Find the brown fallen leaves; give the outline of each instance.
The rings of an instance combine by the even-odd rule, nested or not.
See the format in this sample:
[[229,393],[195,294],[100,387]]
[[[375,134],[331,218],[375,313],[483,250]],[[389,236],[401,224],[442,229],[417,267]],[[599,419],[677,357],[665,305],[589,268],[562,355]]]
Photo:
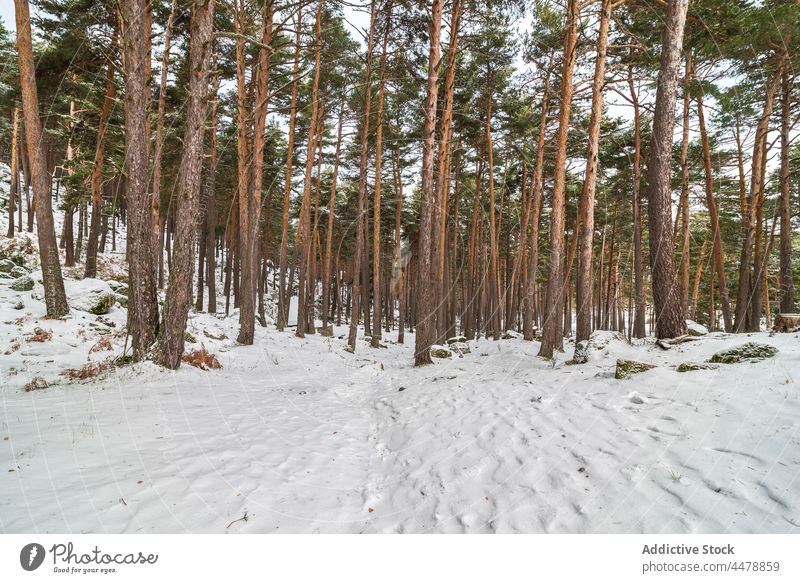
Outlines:
[[222,368],[222,366],[214,354],[208,352],[205,347],[201,345],[201,348],[192,350],[184,353],[182,360],[185,363],[203,370],[216,369]]
[[83,367],[76,369],[68,369],[62,372],[61,374],[71,379],[82,380],[95,376],[100,373],[110,369],[113,365],[113,361],[107,361],[103,362],[87,362]]
[[91,348],[89,352],[93,353],[101,351],[109,351],[113,349],[111,342],[112,335],[105,335]]
[[52,330],[46,330],[37,326],[27,337],[27,342],[44,342],[48,341],[52,339]]

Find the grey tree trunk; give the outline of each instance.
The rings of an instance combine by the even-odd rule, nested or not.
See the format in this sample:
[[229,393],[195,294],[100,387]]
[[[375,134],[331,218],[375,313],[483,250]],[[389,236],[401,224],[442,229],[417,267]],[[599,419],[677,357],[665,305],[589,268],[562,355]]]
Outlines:
[[184,348],[185,329],[192,298],[192,277],[200,198],[205,124],[207,111],[209,67],[215,6],[215,0],[194,0],[190,28],[190,70],[188,97],[186,109],[187,117],[183,141],[184,147],[178,178],[175,235],[169,281],[164,309],[163,329],[155,361],[166,367],[176,369],[180,364]]

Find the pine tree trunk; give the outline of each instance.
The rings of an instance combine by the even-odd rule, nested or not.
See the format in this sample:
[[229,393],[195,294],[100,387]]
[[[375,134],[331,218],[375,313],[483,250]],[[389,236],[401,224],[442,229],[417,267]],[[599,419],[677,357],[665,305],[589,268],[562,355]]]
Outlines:
[[632,338],[643,338],[646,334],[646,307],[644,291],[644,266],[642,244],[642,226],[640,189],[641,185],[641,120],[638,94],[634,86],[633,77],[633,66],[628,66],[628,82],[634,113],[634,142],[632,195],[633,213],[634,294],[634,319],[632,329]]
[[[262,10],[263,16],[257,69],[254,76],[256,85],[253,127],[252,166],[248,168],[248,151],[247,144],[248,128],[246,112],[247,104],[245,94],[246,87],[243,37],[237,37],[237,143],[240,197],[241,275],[239,301],[239,319],[240,329],[237,341],[245,345],[253,345],[255,322],[256,296],[259,269],[258,238],[261,207],[263,179],[266,123],[268,99],[269,73],[273,26],[274,0],[266,0]],[[244,35],[244,1],[241,0],[240,8],[237,12],[237,32]]]
[[46,306],[46,318],[58,318],[67,314],[69,310],[65,293],[54,226],[45,160],[42,145],[43,140],[32,50],[31,27],[28,0],[15,0],[16,30],[19,67],[19,75],[28,154],[38,225],[37,232]]
[[579,227],[579,247],[576,289],[576,344],[581,341],[588,340],[592,331],[593,265],[594,219],[595,196],[597,179],[600,130],[603,107],[603,97],[602,92],[605,75],[605,65],[608,40],[609,23],[612,9],[611,0],[602,0],[600,10],[600,18],[592,93],[592,106],[589,126],[585,178],[580,200],[578,213]]
[[682,309],[675,264],[671,209],[671,162],[678,75],[688,0],[669,0],[658,81],[648,168],[648,214],[650,253],[654,307],[656,315],[656,332],[658,338],[673,338],[686,333],[685,315]]
[[790,124],[791,88],[788,68],[784,68],[782,75],[781,150],[780,183],[780,301],[779,309],[781,313],[793,313],[795,308],[792,263],[792,253],[791,194],[789,177]]
[[18,147],[19,113],[19,108],[15,106],[12,115],[12,137],[10,149],[10,173],[9,196],[8,219],[7,237],[13,238],[15,233],[15,200],[18,195],[19,189]]
[[99,122],[93,169],[91,177],[91,195],[92,213],[89,234],[87,241],[84,277],[91,278],[96,277],[97,267],[97,257],[98,245],[103,209],[103,200],[102,193],[106,135],[109,121],[116,93],[114,80],[115,70],[113,59],[109,59],[106,76],[105,94]]
[[381,256],[381,207],[382,155],[383,117],[388,38],[390,29],[393,4],[390,0],[386,8],[383,43],[380,66],[376,126],[376,135],[375,148],[376,152],[375,167],[375,182],[373,208],[373,246],[372,250],[373,260],[373,326],[370,344],[374,348],[379,348],[381,339],[381,269],[382,265]]
[[336,147],[334,158],[334,164],[328,209],[328,216],[326,234],[325,252],[323,265],[322,282],[323,295],[322,300],[322,322],[323,334],[327,334],[330,315],[331,281],[331,269],[333,234],[335,211],[336,196],[343,131],[343,127],[345,108],[345,99],[342,98],[340,106]]
[[537,150],[531,187],[532,191],[530,204],[531,222],[530,247],[528,258],[526,287],[525,292],[525,308],[523,322],[523,335],[525,340],[532,341],[534,337],[534,324],[536,320],[536,291],[538,264],[538,244],[542,210],[542,181],[544,161],[544,151],[548,118],[550,80],[554,64],[552,54],[545,73],[537,142]]
[[210,118],[209,154],[208,169],[205,185],[206,207],[206,238],[204,243],[206,247],[206,279],[208,290],[208,310],[209,314],[215,314],[217,310],[216,271],[216,242],[217,214],[215,190],[218,156],[218,140],[217,136],[220,77],[217,68],[217,59],[215,50],[212,59],[213,80],[212,87],[212,100]]
[[207,109],[209,66],[213,34],[215,0],[195,0],[192,9],[189,43],[189,82],[186,109],[186,126],[183,139],[184,148],[178,175],[175,217],[175,236],[169,281],[164,308],[164,322],[156,360],[161,365],[174,369],[179,366],[183,354],[187,319],[192,297],[192,277],[202,176],[204,135]]
[[416,302],[416,314],[417,330],[415,342],[415,366],[431,364],[430,348],[433,343],[435,335],[435,322],[431,257],[432,242],[431,233],[433,221],[435,135],[438,89],[438,72],[440,57],[440,40],[441,32],[442,0],[432,0],[429,33],[429,49],[426,96],[424,111],[422,170],[422,182],[420,206],[420,229],[418,246],[418,286]]
[[362,305],[362,287],[365,282],[362,276],[367,223],[365,216],[366,210],[367,184],[368,142],[370,119],[373,47],[374,41],[376,14],[376,0],[372,0],[368,38],[364,93],[364,108],[359,140],[359,176],[355,246],[353,269],[353,281],[351,291],[351,314],[348,338],[349,349],[354,352],[356,348],[357,331]]
[[554,351],[563,351],[563,321],[562,316],[564,300],[564,243],[567,142],[573,91],[573,76],[577,53],[577,38],[579,15],[579,0],[568,0],[563,66],[561,82],[559,124],[556,140],[557,147],[554,165],[554,182],[552,194],[552,212],[551,217],[549,274],[546,294],[542,341],[539,356],[553,359]]
[[[681,233],[681,279],[680,283],[681,303],[683,312],[687,314],[689,297],[690,242],[689,175],[688,159],[690,111],[690,95],[689,86],[692,76],[692,51],[687,49],[685,59],[685,71],[683,89],[683,128],[680,155],[681,181],[681,192],[679,206]],[[677,236],[678,221],[676,219],[675,228],[673,235]]]
[[301,44],[302,7],[298,8],[295,35],[295,43],[289,120],[287,154],[283,200],[281,243],[279,253],[279,287],[278,308],[276,326],[279,331],[283,330],[288,323],[288,316],[291,294],[291,280],[287,289],[286,277],[287,273],[288,245],[289,234],[288,230],[290,203],[292,173],[294,154],[294,139],[297,109],[297,93],[299,78],[299,71]]
[[130,278],[129,293],[128,329],[132,337],[133,359],[140,360],[146,356],[156,338],[158,326],[158,309],[152,239],[153,227],[148,194],[148,168],[149,150],[147,133],[150,67],[150,57],[145,40],[150,34],[146,24],[146,13],[150,8],[147,0],[129,0],[123,3],[123,53],[125,89],[125,161],[126,177],[125,188],[128,217],[128,249]]
[[314,157],[317,147],[319,116],[319,84],[322,43],[321,32],[321,24],[323,5],[323,0],[319,0],[316,14],[315,27],[315,63],[311,102],[311,116],[309,124],[309,134],[306,152],[306,164],[299,224],[299,235],[298,248],[300,252],[297,325],[295,333],[299,337],[305,337],[309,315],[309,310],[313,309],[313,304],[309,307],[309,287],[313,290],[314,284],[310,277],[311,257],[313,246],[311,231],[311,201],[312,175],[315,161]]
[[178,7],[178,0],[172,0],[170,14],[165,28],[163,53],[162,57],[156,119],[156,126],[153,161],[152,190],[150,200],[151,221],[153,226],[152,241],[153,248],[157,256],[161,255],[159,262],[159,287],[163,286],[164,273],[163,268],[163,249],[162,220],[160,214],[161,195],[160,191],[162,170],[161,166],[164,138],[167,86],[172,31]]
[[764,145],[766,136],[769,130],[769,123],[773,108],[776,91],[781,78],[784,61],[781,59],[771,80],[766,89],[763,112],[756,128],[752,161],[752,167],[750,191],[745,203],[745,211],[742,216],[743,230],[742,244],[740,256],[739,281],[736,300],[734,328],[734,332],[753,331],[758,331],[758,323],[754,326],[748,326],[750,319],[754,282],[756,278],[752,277],[751,266],[753,255],[753,244],[755,236],[757,207],[758,200],[763,190],[763,179],[762,166],[765,160],[766,154]]
[[721,233],[719,214],[713,190],[712,160],[704,114],[703,97],[702,91],[697,94],[697,105],[702,147],[703,151],[705,182],[705,192],[711,225],[713,246],[712,252],[717,284],[719,291],[720,306],[722,311],[724,328],[725,332],[731,332],[733,328],[724,262],[724,251]]

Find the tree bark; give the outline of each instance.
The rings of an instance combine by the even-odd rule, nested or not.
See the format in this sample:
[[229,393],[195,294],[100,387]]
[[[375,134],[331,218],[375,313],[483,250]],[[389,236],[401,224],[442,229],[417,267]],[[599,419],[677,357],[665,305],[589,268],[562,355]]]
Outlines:
[[357,208],[355,247],[353,267],[353,281],[351,291],[351,315],[348,339],[349,350],[355,351],[358,325],[361,311],[362,291],[362,266],[366,233],[366,221],[365,217],[366,209],[367,187],[368,141],[370,120],[372,67],[375,22],[376,18],[376,0],[372,0],[371,4],[364,91],[364,107],[359,146],[359,178]]
[[46,307],[46,318],[58,318],[65,315],[69,312],[61,271],[48,184],[48,175],[42,145],[42,129],[40,117],[32,48],[31,29],[28,0],[15,0],[16,28],[20,85],[28,154],[38,226],[37,231]]
[[600,18],[592,93],[592,106],[589,126],[585,178],[580,200],[578,213],[579,227],[579,248],[576,293],[576,344],[581,341],[588,340],[592,331],[593,295],[593,266],[594,214],[601,123],[603,107],[603,88],[610,16],[612,8],[611,0],[601,0]]
[[712,252],[717,284],[719,291],[720,306],[722,311],[724,328],[726,332],[731,332],[733,328],[731,315],[729,295],[726,280],[724,261],[724,251],[721,233],[719,214],[713,190],[713,182],[711,154],[705,121],[702,90],[697,94],[697,107],[703,153],[704,164],[706,201],[709,211],[709,217],[711,224],[713,245]]
[[792,263],[791,193],[790,189],[789,174],[790,127],[791,87],[788,68],[784,68],[782,75],[781,150],[780,183],[780,300],[779,310],[783,314],[793,313],[795,308]]
[[189,45],[189,83],[186,110],[186,126],[183,139],[184,149],[178,175],[175,236],[169,282],[164,309],[163,333],[159,343],[156,361],[165,367],[175,369],[180,365],[184,347],[185,332],[192,295],[192,278],[202,175],[204,136],[208,96],[209,65],[212,42],[215,0],[194,0],[191,17]]
[[99,122],[93,169],[91,177],[91,193],[92,213],[89,234],[87,241],[84,277],[91,278],[96,277],[97,265],[98,241],[102,219],[103,207],[103,199],[102,195],[106,137],[108,125],[116,93],[114,79],[116,68],[112,59],[110,59],[107,68],[105,94]]
[[440,44],[442,9],[443,0],[431,0],[431,19],[429,29],[429,50],[426,95],[424,110],[422,172],[422,184],[420,206],[420,228],[418,254],[418,285],[416,307],[416,316],[417,330],[415,342],[415,366],[431,364],[430,348],[434,339],[435,329],[431,256],[431,231],[433,219],[435,135],[438,89],[438,72],[440,57]]
[[564,258],[565,204],[567,144],[573,91],[573,76],[577,53],[577,37],[580,6],[578,0],[569,0],[568,4],[561,86],[561,101],[559,117],[559,124],[556,140],[557,147],[554,165],[554,182],[552,196],[552,212],[551,217],[549,274],[546,294],[542,341],[539,356],[553,359],[554,352],[563,350]]
[[671,210],[671,189],[670,182],[673,133],[679,67],[688,0],[669,0],[658,81],[648,171],[648,217],[653,296],[656,322],[656,334],[659,339],[676,337],[686,333],[685,315],[682,310],[679,285],[677,285]]

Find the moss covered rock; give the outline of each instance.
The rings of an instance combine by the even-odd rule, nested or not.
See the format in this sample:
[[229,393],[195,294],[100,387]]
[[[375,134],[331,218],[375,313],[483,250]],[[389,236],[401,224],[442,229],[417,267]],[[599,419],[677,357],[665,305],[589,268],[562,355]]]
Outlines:
[[449,349],[443,346],[439,345],[432,345],[430,351],[431,357],[444,359],[447,358],[452,358],[453,352]]
[[773,346],[766,344],[754,342],[749,342],[742,345],[734,347],[715,353],[708,361],[712,363],[732,364],[744,361],[757,361],[773,357],[778,353],[778,349]]
[[11,282],[10,287],[12,290],[20,292],[29,291],[33,290],[34,286],[34,280],[28,275],[24,275],[17,278]]
[[460,355],[468,354],[472,352],[469,346],[466,342],[455,342],[449,343],[448,340],[449,345],[449,349]]
[[655,368],[655,365],[638,361],[623,359],[618,359],[616,364],[615,377],[617,379],[626,379],[633,375],[642,373],[648,370]]
[[185,334],[185,338],[184,338],[186,343],[197,343],[197,340],[195,336],[191,333],[187,331]]
[[10,273],[17,265],[10,259],[5,258],[0,260],[0,273]]
[[682,363],[677,366],[676,370],[681,373],[700,370],[711,370],[720,368],[718,365],[710,363],[686,362],[687,363]]
[[465,343],[467,342],[467,338],[465,336],[461,335],[459,336],[455,336],[446,340],[447,344],[450,345],[457,343]]

